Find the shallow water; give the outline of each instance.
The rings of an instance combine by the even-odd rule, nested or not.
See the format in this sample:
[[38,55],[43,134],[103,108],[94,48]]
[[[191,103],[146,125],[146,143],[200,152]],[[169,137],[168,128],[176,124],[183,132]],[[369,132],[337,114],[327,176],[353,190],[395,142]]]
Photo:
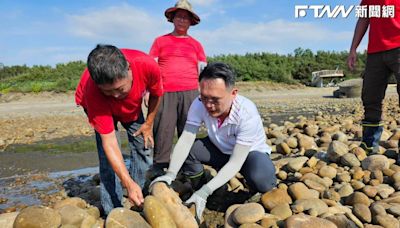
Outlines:
[[21,175],[16,175],[9,177],[0,178],[0,199],[6,199],[8,200],[0,205],[0,211],[12,207],[20,205],[24,206],[37,205],[43,204],[43,196],[48,196],[56,193],[62,190],[63,183],[66,181],[85,182],[91,179],[94,174],[98,173],[98,167],[88,167],[90,168],[76,169],[76,170],[35,174]]

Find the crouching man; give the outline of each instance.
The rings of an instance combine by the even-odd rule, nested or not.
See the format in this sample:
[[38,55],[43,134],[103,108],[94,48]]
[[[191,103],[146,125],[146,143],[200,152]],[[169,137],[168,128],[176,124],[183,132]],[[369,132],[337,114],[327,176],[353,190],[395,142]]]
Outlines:
[[[196,207],[196,214],[198,221],[201,217],[208,197],[217,189],[226,183],[240,171],[251,190],[264,193],[276,186],[275,168],[269,156],[271,149],[266,143],[266,138],[261,118],[254,103],[242,96],[238,95],[238,91],[235,87],[235,72],[225,63],[210,63],[202,72],[199,77],[200,87],[200,97],[194,100],[189,110],[185,128],[173,151],[168,169],[165,175],[158,177],[152,182],[150,187],[157,182],[165,182],[169,185],[175,179],[178,172],[182,168],[183,173],[190,179],[196,192],[187,200],[186,204],[194,203]],[[216,176],[204,184],[203,164],[207,164],[219,170]],[[196,139],[196,134],[203,123],[207,129],[208,136],[201,139]]]

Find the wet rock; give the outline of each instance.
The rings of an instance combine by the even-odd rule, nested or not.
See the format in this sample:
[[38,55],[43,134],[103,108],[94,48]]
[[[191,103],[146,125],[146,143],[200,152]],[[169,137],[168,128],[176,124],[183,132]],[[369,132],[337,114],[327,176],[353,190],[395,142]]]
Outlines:
[[147,221],[150,223],[151,227],[156,228],[174,228],[176,227],[175,223],[167,209],[166,209],[162,203],[158,201],[158,199],[153,196],[149,195],[145,197],[144,208],[144,213]]
[[0,214],[0,227],[5,228],[13,228],[13,225],[16,218],[19,213],[20,212],[9,212],[11,213],[6,213]]
[[367,206],[363,204],[355,204],[353,207],[353,214],[359,219],[363,222],[366,223],[370,223],[372,219],[371,215],[371,211],[369,210],[368,206]]
[[272,210],[275,206],[286,203],[291,204],[292,202],[292,200],[285,189],[274,189],[270,191],[263,194],[261,198],[262,203],[265,208],[269,210]]
[[386,156],[382,155],[373,155],[369,156],[365,159],[362,162],[362,168],[365,170],[373,171],[376,170],[382,170],[388,168],[389,168],[389,162]]
[[376,218],[377,222],[381,225],[386,228],[389,228],[400,227],[400,225],[399,220],[398,220],[392,216],[388,215],[377,215]]
[[232,214],[234,222],[238,224],[254,223],[262,219],[265,213],[264,209],[260,204],[256,203],[248,203],[240,206],[234,210],[233,214]]
[[84,219],[88,216],[87,212],[83,209],[73,205],[66,205],[56,210],[60,213],[62,220],[61,218],[62,224],[63,226],[68,224],[71,225],[77,226],[79,227]]
[[337,226],[332,222],[328,220],[316,217],[314,217],[302,214],[297,214],[299,215],[294,215],[288,218],[285,222],[285,227],[288,228],[305,228],[316,227],[333,228],[337,228]]
[[61,226],[61,218],[60,214],[56,211],[50,208],[41,206],[32,206],[24,209],[18,214],[14,222],[13,228],[30,228],[35,227],[40,228],[57,227]]
[[135,212],[125,208],[116,208],[111,211],[107,217],[105,224],[107,228],[151,228],[151,226],[142,218],[138,212]]
[[292,212],[290,208],[289,204],[285,203],[285,204],[278,205],[272,209],[270,213],[273,215],[275,215],[281,219],[284,220],[292,215]]
[[357,157],[352,153],[348,153],[344,154],[341,158],[341,164],[345,166],[354,167],[360,166],[361,164]]
[[333,162],[338,162],[341,156],[342,156],[347,153],[348,153],[348,146],[342,142],[338,141],[332,141],[329,146],[328,148],[327,155],[328,159]]

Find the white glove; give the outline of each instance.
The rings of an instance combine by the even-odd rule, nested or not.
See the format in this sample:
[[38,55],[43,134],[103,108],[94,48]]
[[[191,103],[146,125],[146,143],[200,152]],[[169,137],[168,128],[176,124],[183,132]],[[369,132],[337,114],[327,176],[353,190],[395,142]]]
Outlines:
[[202,214],[206,206],[207,199],[210,194],[212,194],[212,192],[210,188],[206,185],[203,185],[202,188],[201,188],[192,195],[184,204],[188,206],[194,203],[196,207],[195,206],[196,212],[196,219],[199,224],[201,220]]
[[163,182],[167,184],[169,186],[171,185],[172,181],[174,181],[176,177],[176,175],[170,172],[168,172],[164,175],[160,176],[156,178],[150,183],[149,188],[150,192],[151,192],[153,185],[158,182]]

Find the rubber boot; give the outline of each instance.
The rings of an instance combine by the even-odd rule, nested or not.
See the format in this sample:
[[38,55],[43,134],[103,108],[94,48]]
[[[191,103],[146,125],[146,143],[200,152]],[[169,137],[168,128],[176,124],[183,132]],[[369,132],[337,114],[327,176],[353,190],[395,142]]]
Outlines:
[[363,131],[362,142],[360,146],[362,148],[366,151],[368,155],[375,154],[379,153],[379,144],[383,129],[382,123],[377,123],[363,122],[362,127],[363,125]]

